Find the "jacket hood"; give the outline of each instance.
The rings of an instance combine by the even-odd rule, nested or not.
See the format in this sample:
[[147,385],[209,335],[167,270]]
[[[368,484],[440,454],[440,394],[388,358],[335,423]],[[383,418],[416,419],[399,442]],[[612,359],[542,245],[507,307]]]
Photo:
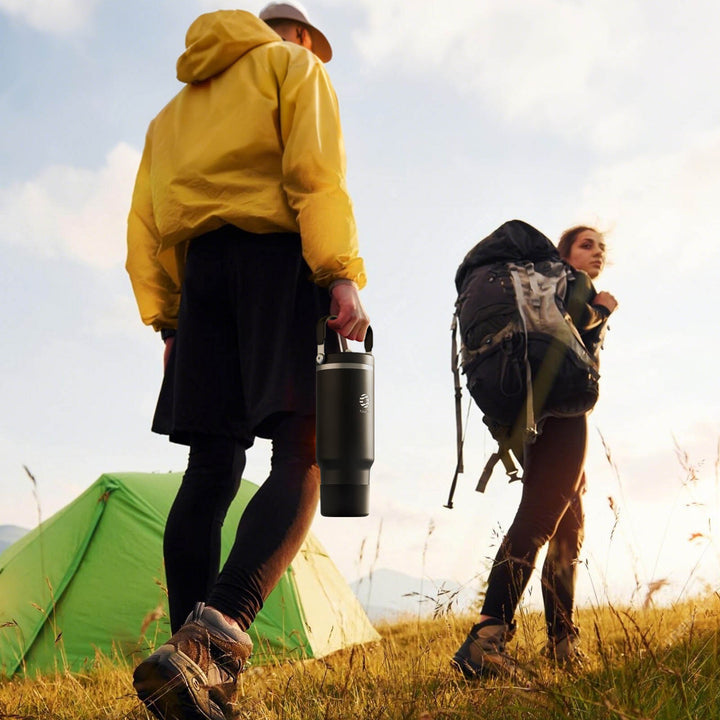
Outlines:
[[185,83],[198,83],[208,79],[222,72],[248,52],[263,44],[280,41],[279,36],[263,21],[251,13],[240,10],[221,10],[200,15],[189,27],[186,37],[186,49],[177,62],[177,79]]

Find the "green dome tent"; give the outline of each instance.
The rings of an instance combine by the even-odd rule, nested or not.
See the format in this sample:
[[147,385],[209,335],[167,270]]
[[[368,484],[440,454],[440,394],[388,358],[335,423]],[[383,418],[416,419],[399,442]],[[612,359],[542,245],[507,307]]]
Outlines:
[[[125,473],[103,475],[83,494],[0,554],[0,676],[10,677],[18,671],[30,675],[68,669],[75,672],[90,666],[98,651],[107,656],[119,651],[132,663],[170,636],[162,556],[162,538],[166,518],[183,473],[159,474]],[[277,660],[320,657],[342,648],[379,639],[357,599],[319,542],[310,535],[266,603],[250,630],[255,645],[252,662],[260,665]],[[240,514],[258,487],[244,479],[224,525],[222,543],[223,560],[229,551]]]

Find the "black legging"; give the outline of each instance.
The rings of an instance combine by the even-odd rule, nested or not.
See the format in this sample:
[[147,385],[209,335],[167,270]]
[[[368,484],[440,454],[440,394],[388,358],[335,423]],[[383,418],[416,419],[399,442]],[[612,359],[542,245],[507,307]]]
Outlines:
[[552,636],[559,637],[572,628],[572,613],[574,601],[575,568],[582,538],[583,515],[580,497],[583,490],[583,472],[587,435],[586,416],[569,418],[547,418],[542,433],[527,452],[522,497],[514,520],[498,551],[489,578],[482,613],[511,623],[521,596],[527,585],[541,547],[550,540],[548,556],[543,571],[543,593],[548,629]]
[[559,639],[569,632],[574,631],[573,616],[576,578],[578,562],[584,536],[584,516],[582,504],[582,495],[585,491],[585,476],[583,472],[577,493],[573,497],[549,542],[546,558],[542,570],[542,592],[548,636]]
[[243,512],[231,552],[220,574],[220,534],[225,515],[237,492],[245,465],[245,447],[233,439],[198,436],[191,442],[188,467],[168,518],[164,538],[164,551],[172,633],[179,629],[197,601],[203,601],[237,620],[243,629],[248,628],[299,549],[311,525],[319,499],[319,470],[315,462],[315,416],[283,415],[270,433],[273,443],[271,472]]

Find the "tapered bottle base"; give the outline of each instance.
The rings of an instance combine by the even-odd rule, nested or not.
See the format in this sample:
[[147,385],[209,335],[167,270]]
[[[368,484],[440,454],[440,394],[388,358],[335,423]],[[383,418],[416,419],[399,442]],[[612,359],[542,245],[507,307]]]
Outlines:
[[363,517],[369,515],[369,484],[340,484],[325,485],[321,483],[320,494],[320,508],[322,516],[331,517]]

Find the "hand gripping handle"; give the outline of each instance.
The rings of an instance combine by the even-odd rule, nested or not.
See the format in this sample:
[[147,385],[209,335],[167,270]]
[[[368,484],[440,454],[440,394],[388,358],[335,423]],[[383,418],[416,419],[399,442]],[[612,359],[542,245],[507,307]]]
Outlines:
[[[319,320],[316,329],[317,348],[316,363],[319,365],[325,361],[325,344],[327,329],[327,325],[328,321],[336,319],[336,315],[326,315]],[[372,351],[373,343],[373,332],[371,326],[368,326],[365,337],[364,344],[365,350],[368,354]],[[339,340],[342,352],[348,351],[346,338],[337,333]]]

